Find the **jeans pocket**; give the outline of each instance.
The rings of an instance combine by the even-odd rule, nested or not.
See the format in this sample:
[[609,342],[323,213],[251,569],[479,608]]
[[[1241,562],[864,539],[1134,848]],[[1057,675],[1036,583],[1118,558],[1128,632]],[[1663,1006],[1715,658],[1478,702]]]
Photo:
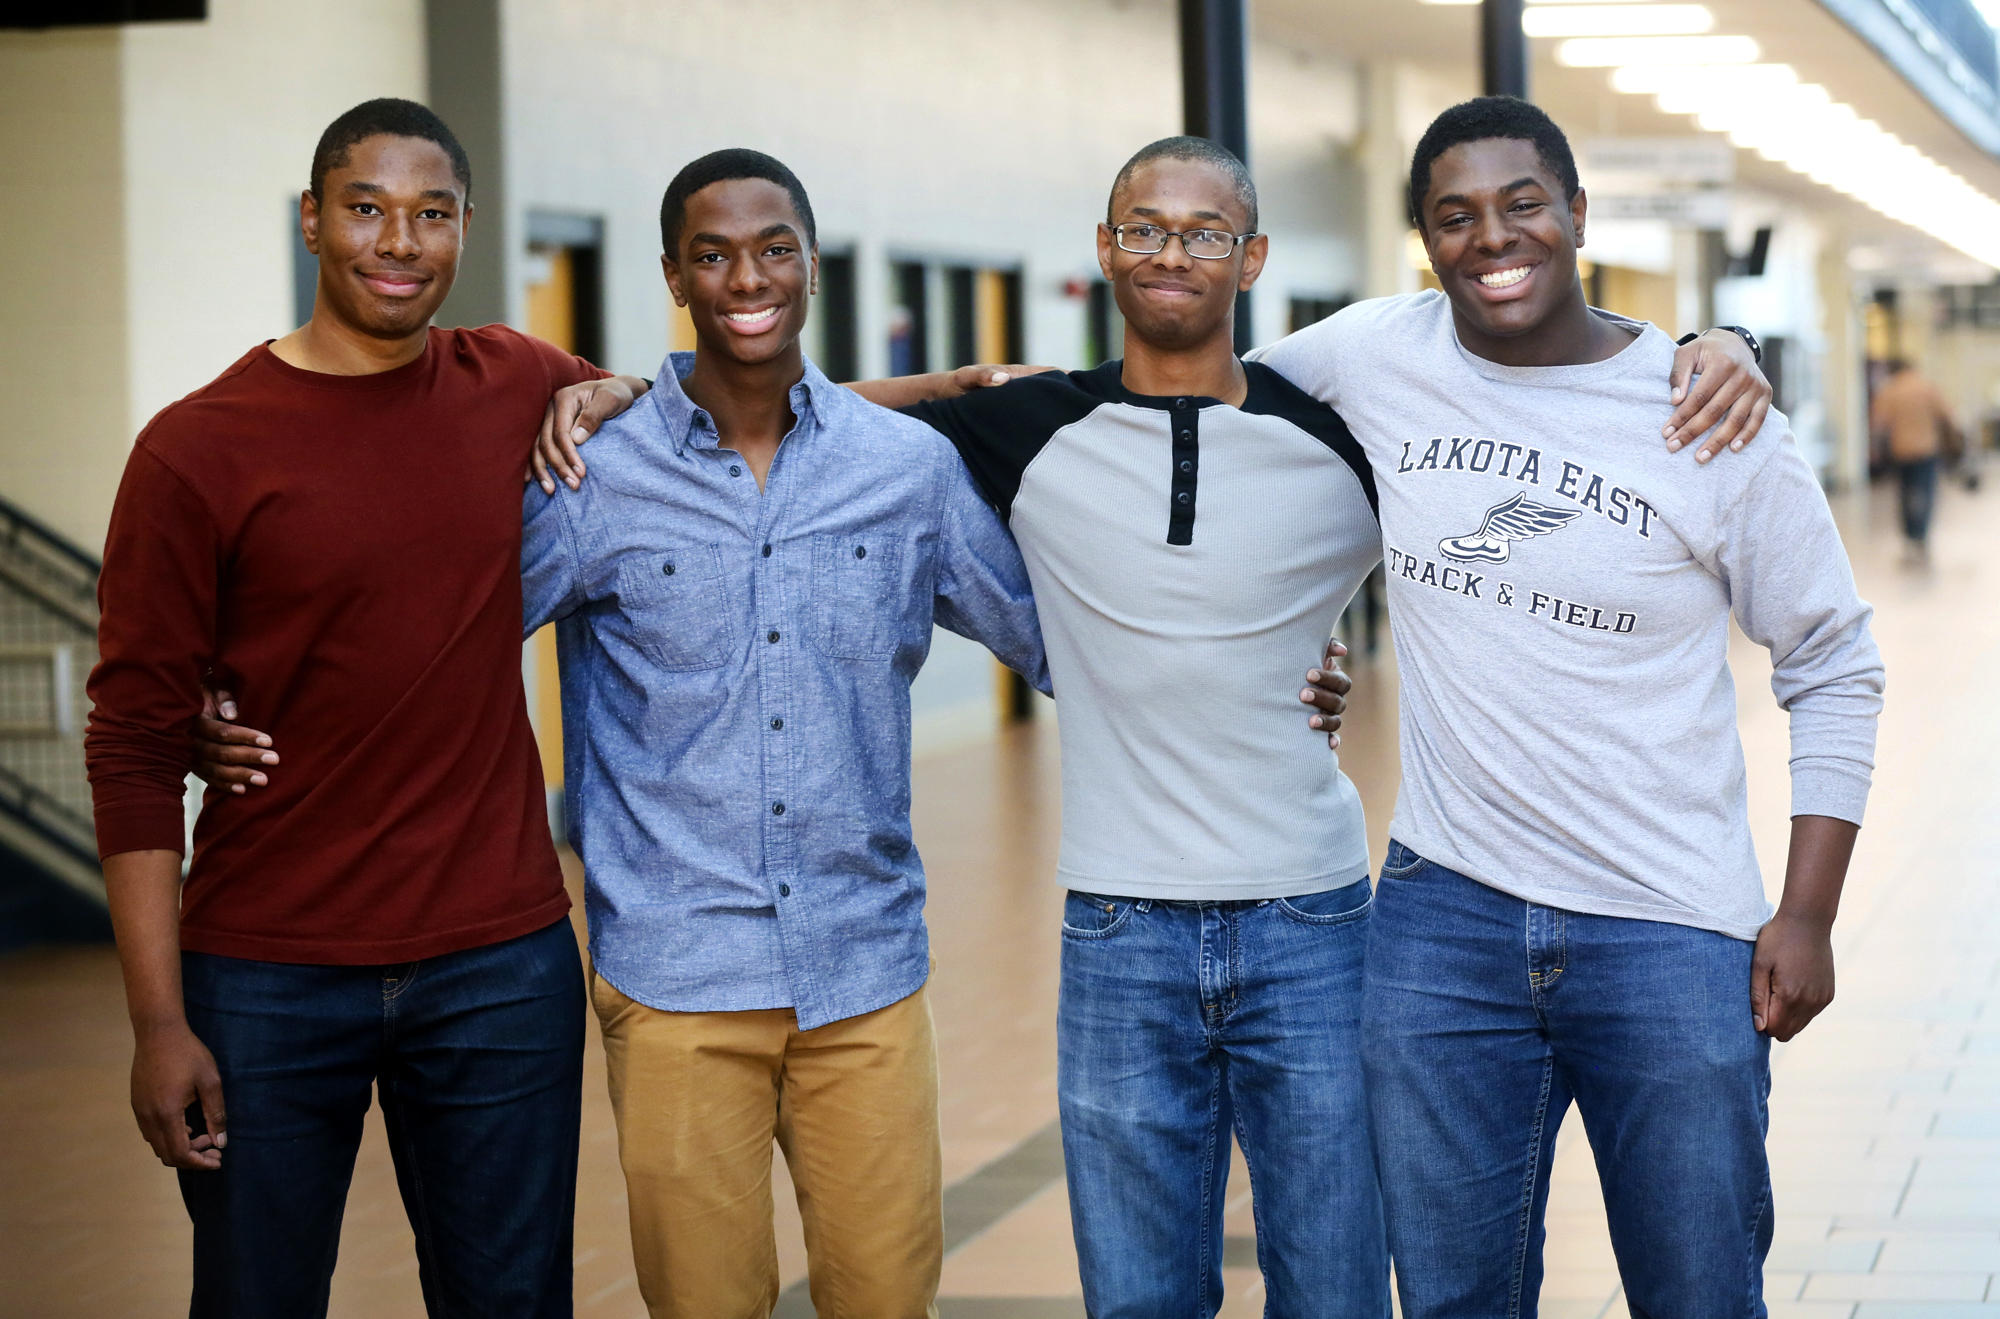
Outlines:
[[1300,924],[1323,927],[1345,924],[1366,916],[1373,901],[1373,893],[1366,878],[1341,887],[1312,894],[1277,899],[1275,904],[1282,915]]
[[1396,880],[1409,878],[1429,863],[1426,859],[1398,841],[1391,839],[1380,875],[1383,880]]
[[1062,921],[1062,933],[1065,938],[1096,940],[1110,937],[1124,927],[1136,905],[1131,899],[1109,897],[1071,890],[1066,898]]

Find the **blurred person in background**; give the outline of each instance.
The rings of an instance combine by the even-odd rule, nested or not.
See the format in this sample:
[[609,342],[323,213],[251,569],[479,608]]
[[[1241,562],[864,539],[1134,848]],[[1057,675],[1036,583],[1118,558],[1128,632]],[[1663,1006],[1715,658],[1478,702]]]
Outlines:
[[1871,430],[1884,440],[1897,473],[1902,526],[1910,557],[1921,562],[1929,557],[1929,534],[1935,506],[1940,467],[1948,444],[1958,434],[1941,391],[1907,359],[1897,358],[1889,362],[1889,375],[1877,390],[1870,411]]

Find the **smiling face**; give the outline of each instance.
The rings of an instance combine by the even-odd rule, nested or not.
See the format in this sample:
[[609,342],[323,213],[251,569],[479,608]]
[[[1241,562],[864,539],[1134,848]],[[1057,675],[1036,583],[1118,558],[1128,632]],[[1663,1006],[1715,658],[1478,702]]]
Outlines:
[[1116,243],[1112,225],[1143,224],[1174,232],[1208,228],[1239,235],[1250,229],[1248,218],[1229,174],[1206,161],[1162,158],[1138,166],[1113,201],[1110,223],[1098,225],[1098,252],[1102,273],[1112,283],[1115,299],[1126,320],[1128,337],[1164,350],[1184,350],[1231,334],[1236,292],[1250,288],[1262,270],[1269,240],[1260,235],[1237,245],[1228,257],[1212,260],[1190,258],[1179,239],[1169,239],[1161,251],[1147,256],[1125,251]]
[[471,211],[445,149],[425,139],[382,134],[365,138],[350,147],[343,163],[327,171],[317,198],[309,192],[301,199],[301,224],[306,245],[320,260],[314,316],[329,316],[352,329],[375,338],[398,339],[423,332],[453,285]]
[[1583,242],[1585,198],[1581,188],[1571,200],[1532,143],[1522,138],[1486,138],[1455,146],[1436,157],[1420,212],[1426,248],[1434,271],[1451,302],[1462,339],[1473,352],[1541,330],[1561,315],[1586,314],[1576,255]]
[[767,362],[788,354],[796,355],[817,275],[817,253],[807,245],[805,224],[782,186],[764,179],[731,179],[708,185],[688,197],[677,252],[662,255],[662,263],[675,303],[689,308],[700,349],[747,364]]

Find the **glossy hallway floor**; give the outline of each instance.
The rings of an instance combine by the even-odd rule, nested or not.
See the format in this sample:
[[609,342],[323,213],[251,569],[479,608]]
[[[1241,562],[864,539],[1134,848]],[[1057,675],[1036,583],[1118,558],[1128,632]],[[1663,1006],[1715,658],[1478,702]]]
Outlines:
[[[1771,1147],[1777,1190],[1777,1239],[1767,1273],[1772,1315],[1852,1319],[2000,1317],[2000,704],[1990,677],[2000,666],[2000,491],[1971,497],[1947,492],[1932,566],[1902,565],[1886,501],[1842,509],[1864,594],[1873,602],[1891,680],[1873,801],[1839,925],[1840,999],[1816,1025],[1776,1054]],[[931,918],[939,964],[933,992],[942,1050],[948,1247],[940,1312],[944,1319],[1075,1319],[1082,1314],[1055,1135],[1053,1029],[1059,895],[1050,882],[1058,811],[1053,728],[1044,724],[918,762],[916,827],[932,876]],[[185,1313],[188,1230],[171,1177],[144,1150],[126,1107],[128,1040],[111,949],[34,949],[0,959],[0,1117],[11,1136],[0,1166],[0,1315],[10,1319],[148,1319]],[[332,1312],[343,1319],[399,1319],[421,1313],[409,1240],[378,1122],[372,1121],[349,1206]],[[600,1048],[589,1044],[577,1245],[577,1307],[581,1316],[639,1317]],[[1550,1211],[1549,1273],[1541,1313],[1554,1319],[1624,1316],[1587,1148],[1572,1121],[1564,1131]],[[1744,647],[1735,657],[1754,816],[1767,874],[1780,875],[1786,830],[1786,722],[1770,701],[1763,655]],[[1387,661],[1354,664],[1358,686],[1345,760],[1370,809],[1375,857],[1381,856],[1395,782],[1393,670]],[[1239,1165],[1230,1185],[1225,1316],[1262,1314],[1246,1182]],[[795,1216],[779,1225],[787,1289],[779,1314],[808,1315]],[[1660,765],[1661,809],[1672,809],[1674,766]],[[1535,680],[1494,657],[1506,680]]]

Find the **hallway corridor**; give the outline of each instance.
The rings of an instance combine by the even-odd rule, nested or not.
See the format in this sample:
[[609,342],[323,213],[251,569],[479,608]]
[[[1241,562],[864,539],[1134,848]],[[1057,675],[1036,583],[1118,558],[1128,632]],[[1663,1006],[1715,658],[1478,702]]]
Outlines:
[[[1771,1149],[1778,1228],[1766,1278],[1773,1319],[2000,1319],[2000,749],[2000,703],[1990,685],[2000,652],[2000,492],[1968,497],[1954,485],[1944,495],[1931,565],[1904,565],[1887,496],[1837,505],[1890,675],[1872,802],[1836,930],[1840,994],[1823,1018],[1774,1055]],[[944,1319],[1081,1319],[1055,1124],[1054,1016],[1060,894],[1052,884],[1058,805],[1054,727],[1044,718],[991,741],[918,760],[916,833],[929,869],[942,1071],[948,1253],[939,1310]],[[161,1319],[186,1311],[188,1229],[172,1179],[143,1146],[126,1105],[130,1044],[112,949],[36,948],[0,960],[0,1116],[14,1143],[0,1170],[0,1318]],[[588,1045],[577,1245],[577,1313],[626,1319],[643,1314],[633,1279],[615,1141],[594,1020]],[[420,1314],[414,1258],[376,1113],[356,1173],[331,1312],[342,1319],[403,1319]],[[1574,1120],[1564,1127],[1550,1209],[1545,1319],[1624,1316],[1588,1149]],[[1734,657],[1759,852],[1775,895],[1787,833],[1786,721],[1771,701],[1765,657],[1738,638]],[[1383,851],[1395,785],[1394,672],[1388,656],[1352,664],[1357,689],[1344,734],[1344,761],[1369,809],[1374,859]],[[1230,1182],[1224,1316],[1262,1314],[1247,1182],[1239,1161]],[[799,1231],[779,1160],[784,1316],[809,1316]],[[1673,809],[1675,766],[1658,766],[1661,809]],[[1495,655],[1503,681],[1534,682]]]

